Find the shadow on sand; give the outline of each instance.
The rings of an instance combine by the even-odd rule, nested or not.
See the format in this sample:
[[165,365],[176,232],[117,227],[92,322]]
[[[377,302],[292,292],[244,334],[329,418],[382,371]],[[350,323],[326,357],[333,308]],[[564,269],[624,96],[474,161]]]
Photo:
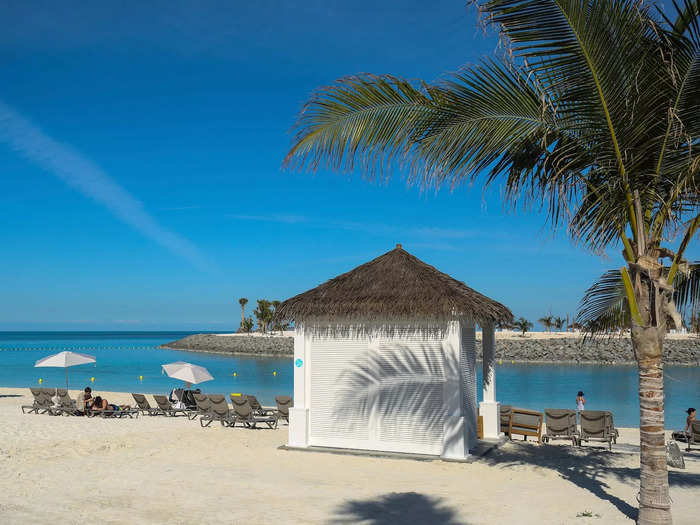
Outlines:
[[456,512],[444,504],[441,499],[413,492],[407,493],[391,493],[365,500],[351,500],[344,503],[336,510],[336,516],[328,523],[337,525],[361,523],[367,525],[396,525],[400,524],[409,525],[417,524],[426,525],[468,525],[456,519]]
[[18,398],[23,396],[20,394],[0,394],[0,398]]
[[[518,442],[513,442],[506,446],[491,452],[482,460],[500,468],[506,468],[516,465],[530,465],[537,466],[555,471],[564,479],[583,489],[587,490],[597,497],[609,502],[630,519],[635,520],[638,512],[637,508],[610,492],[605,477],[611,477],[625,483],[638,484],[640,473],[639,467],[619,467],[615,465],[618,454],[597,448],[573,448],[568,446],[550,445],[537,445]],[[687,488],[700,487],[700,474],[669,470],[669,486]]]

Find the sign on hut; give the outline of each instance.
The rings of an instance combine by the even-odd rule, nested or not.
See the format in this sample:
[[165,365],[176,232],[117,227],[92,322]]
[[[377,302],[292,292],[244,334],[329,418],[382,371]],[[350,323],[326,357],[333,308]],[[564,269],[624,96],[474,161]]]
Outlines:
[[434,455],[450,459],[464,459],[475,446],[477,437],[477,407],[475,325],[482,327],[484,356],[484,400],[480,407],[485,438],[497,438],[499,434],[499,405],[495,399],[495,377],[493,372],[494,332],[496,326],[513,320],[509,309],[423,262],[397,245],[395,249],[313,289],[284,301],[277,309],[278,318],[294,321],[296,330],[294,345],[294,407],[290,409],[289,447],[328,447]]

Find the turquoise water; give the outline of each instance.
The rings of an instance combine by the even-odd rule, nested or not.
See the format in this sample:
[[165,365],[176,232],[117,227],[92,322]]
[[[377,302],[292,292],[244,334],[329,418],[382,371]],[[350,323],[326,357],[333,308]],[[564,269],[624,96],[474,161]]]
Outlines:
[[[161,374],[160,364],[181,360],[207,367],[215,379],[200,386],[206,392],[238,392],[253,393],[265,404],[274,404],[274,395],[291,394],[293,390],[293,373],[292,360],[288,358],[237,357],[159,349],[160,344],[187,336],[189,332],[0,332],[0,387],[26,387],[38,384],[38,379],[43,378],[43,386],[63,386],[65,382],[64,369],[34,368],[34,362],[43,357],[65,350],[91,354],[97,358],[97,364],[69,368],[71,389],[91,385],[95,391],[126,391],[148,393],[164,393],[181,383]],[[574,408],[577,390],[584,390],[587,400],[587,408],[612,410],[617,426],[638,426],[637,373],[635,366],[524,364],[497,365],[497,398],[504,403],[537,410],[547,407],[560,408]],[[665,370],[666,428],[677,428],[683,425],[687,406],[700,407],[700,367],[667,366]],[[481,398],[481,377],[479,373],[478,386]]]

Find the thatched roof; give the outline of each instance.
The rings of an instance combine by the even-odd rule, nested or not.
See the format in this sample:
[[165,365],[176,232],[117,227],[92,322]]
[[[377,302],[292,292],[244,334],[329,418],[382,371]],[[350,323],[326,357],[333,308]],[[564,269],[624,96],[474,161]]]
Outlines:
[[303,321],[313,317],[333,319],[338,318],[371,318],[394,319],[422,317],[430,319],[446,319],[455,316],[467,316],[481,323],[507,324],[513,319],[512,313],[507,307],[479,293],[457,280],[418,259],[397,245],[394,249],[375,259],[328,281],[315,288],[286,300],[276,308],[276,317],[285,320]]

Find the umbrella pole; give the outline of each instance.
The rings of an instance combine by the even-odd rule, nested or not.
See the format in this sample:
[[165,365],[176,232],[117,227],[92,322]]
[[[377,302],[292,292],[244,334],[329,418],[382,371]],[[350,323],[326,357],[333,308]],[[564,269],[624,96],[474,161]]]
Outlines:
[[65,371],[66,387],[67,391],[68,389],[68,369],[66,366]]

